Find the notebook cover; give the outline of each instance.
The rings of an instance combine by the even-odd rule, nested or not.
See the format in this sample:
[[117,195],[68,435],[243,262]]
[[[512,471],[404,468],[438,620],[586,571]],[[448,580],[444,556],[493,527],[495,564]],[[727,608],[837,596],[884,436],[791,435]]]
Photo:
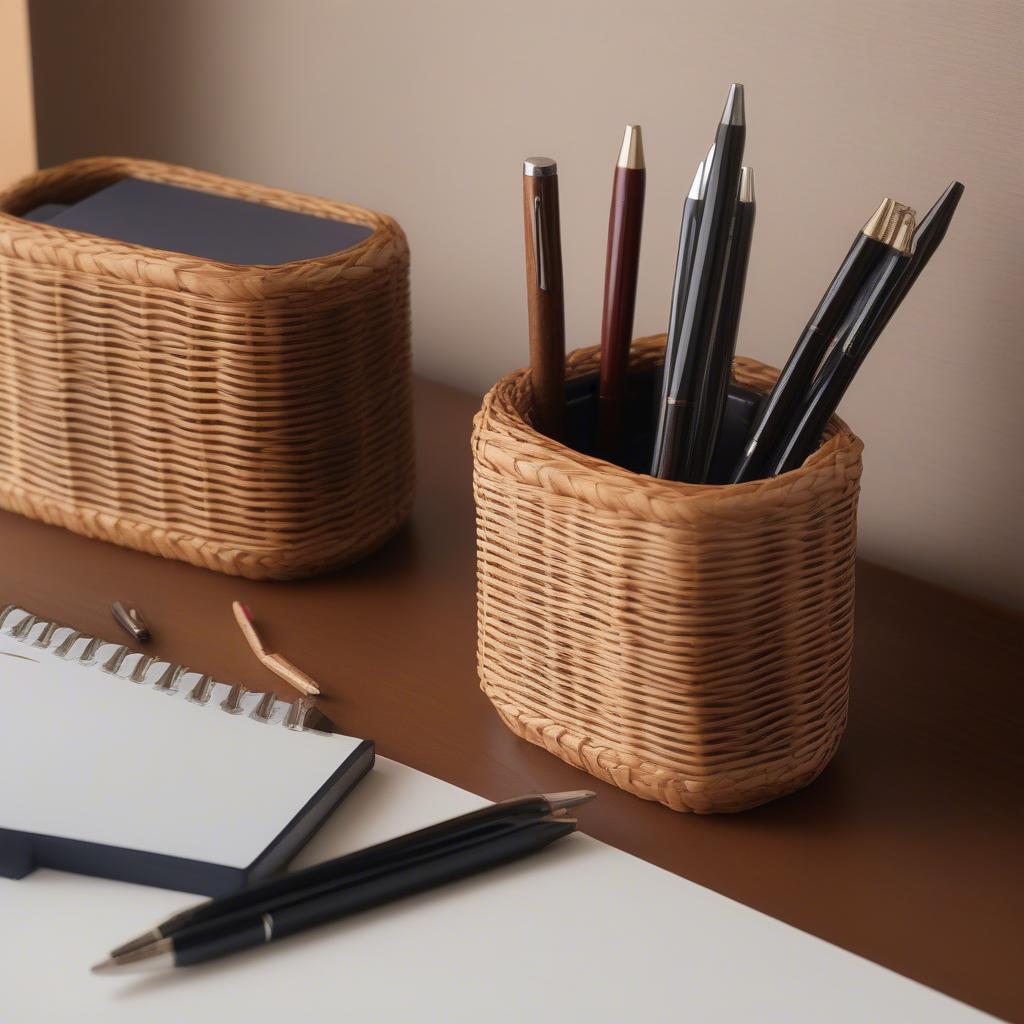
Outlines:
[[[49,224],[161,250],[177,252],[215,261],[244,265],[273,265],[325,256],[351,247],[374,233],[370,227],[292,211],[162,183],[125,178],[45,218]],[[25,216],[36,220],[33,210]]]
[[[334,744],[338,741],[309,726],[311,720],[317,721],[315,710],[312,716],[306,715],[306,732],[292,733],[284,745],[268,742],[266,758],[258,753],[264,749],[264,741],[252,742],[253,733],[248,734],[247,745],[259,764],[274,772],[300,768],[304,763],[328,761],[316,789],[302,804],[302,771],[288,783],[294,793],[298,809],[294,814],[286,803],[276,819],[269,814],[265,820],[276,832],[261,828],[269,838],[252,845],[249,864],[242,859],[227,863],[193,858],[186,853],[193,844],[170,841],[171,853],[159,852],[156,846],[144,849],[102,840],[103,825],[98,823],[96,836],[86,836],[68,825],[68,814],[52,805],[39,816],[30,811],[28,820],[49,821],[51,813],[69,834],[56,834],[56,830],[43,832],[9,827],[12,821],[0,822],[0,844],[0,877],[22,878],[39,866],[212,896],[225,895],[270,876],[284,868],[323,823],[336,806],[367,773],[375,762],[374,746],[371,741],[346,737],[346,751],[338,750],[339,761],[327,750],[291,762],[267,760],[272,750],[292,750],[294,742],[324,743]],[[0,682],[7,682],[16,687],[42,683],[43,676],[27,676],[20,681],[16,666],[21,659],[39,662],[48,657],[59,657],[54,653],[67,627],[57,626],[48,647],[39,648],[35,643],[49,625],[38,619],[27,629],[19,629],[19,622],[24,623],[24,610],[6,610],[0,614],[0,655]],[[90,641],[80,636],[72,645],[66,658],[58,660],[56,664],[83,674],[82,685],[89,690],[86,673],[98,672],[96,694],[120,692],[116,688],[123,686],[130,704],[133,695],[142,696],[141,691],[153,690],[153,679],[163,672],[164,659],[155,659],[145,671],[144,681],[135,684],[127,677],[132,664],[130,651],[114,671],[99,668],[103,659],[122,645],[104,643],[96,652],[96,660],[79,665],[80,658],[73,653]],[[194,819],[178,808],[176,817],[162,819],[175,836],[189,834],[180,830],[192,829],[191,836],[198,837],[198,848],[227,850],[215,835],[202,832],[202,818]],[[60,703],[48,705],[30,690],[21,689],[21,704],[13,693],[14,707],[38,707],[42,716],[36,724],[53,729],[66,705]],[[8,773],[6,786],[28,788],[27,797],[28,805],[41,794],[38,784],[33,795],[33,774],[24,772],[18,777],[15,765],[13,774]],[[151,694],[154,701],[182,701],[182,716],[166,718],[168,722],[177,721],[177,728],[184,728],[188,689],[165,694]],[[189,757],[183,756],[180,762],[167,768],[168,761],[161,759],[156,767],[171,779],[189,774]],[[259,725],[258,729],[286,729],[282,723],[288,708],[287,702],[279,702],[272,721]],[[242,717],[231,716],[216,720],[229,730],[252,727]],[[217,706],[187,706],[188,715],[221,715]],[[135,771],[147,789],[152,785],[152,766],[142,763]],[[263,811],[267,796],[261,787],[257,804],[248,806],[258,815]],[[164,721],[168,711],[154,717],[150,709],[158,706],[145,704],[146,721]],[[247,805],[240,792],[230,803],[243,814]],[[122,757],[121,747],[102,746],[104,756]],[[84,692],[75,681],[71,691],[77,699],[95,700],[97,697],[83,697]],[[16,790],[9,791],[17,820],[19,802]],[[263,695],[247,691],[244,700],[251,703]],[[122,836],[146,834],[135,832],[137,826],[128,825]],[[97,804],[101,820],[109,799]],[[246,776],[241,775],[233,785],[245,787]],[[224,764],[225,775],[230,776],[232,761]],[[132,804],[123,808],[123,814],[133,815]],[[227,690],[227,684],[213,683],[214,689]],[[45,667],[32,669],[38,673],[47,672]],[[94,801],[90,797],[84,806],[91,807]],[[108,718],[110,713],[104,710],[100,718]],[[203,733],[201,728],[193,739],[199,739]],[[187,749],[187,735],[182,741]],[[52,718],[46,709],[57,714]],[[104,703],[102,709],[114,707]]]

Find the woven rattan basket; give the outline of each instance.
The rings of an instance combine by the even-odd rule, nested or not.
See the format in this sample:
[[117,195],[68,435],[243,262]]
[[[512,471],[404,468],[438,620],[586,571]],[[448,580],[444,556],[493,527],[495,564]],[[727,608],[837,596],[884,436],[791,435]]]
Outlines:
[[[795,790],[814,780],[833,756],[846,724],[852,638],[856,517],[862,445],[838,418],[831,420],[827,442],[798,470],[773,479],[734,486],[699,486],[660,481],[576,452],[537,433],[529,423],[531,392],[528,371],[506,376],[489,392],[476,419],[473,441],[478,537],[478,663],[482,688],[512,731],[607,782],[680,811],[740,811]],[[777,372],[748,358],[736,360],[735,379],[759,391],[769,387]],[[649,372],[662,358],[664,337],[634,342],[631,373]],[[569,378],[592,377],[599,364],[596,348],[570,355]]]
[[[257,578],[289,578],[334,567],[367,553],[395,531],[410,511],[413,490],[408,259],[405,235],[391,218],[362,209],[153,162],[103,158],[78,161],[33,175],[0,195],[0,506],[90,536],[226,572]],[[235,266],[113,241],[17,217],[38,204],[74,201],[126,176],[159,181],[371,226],[372,235],[341,253],[274,266]]]

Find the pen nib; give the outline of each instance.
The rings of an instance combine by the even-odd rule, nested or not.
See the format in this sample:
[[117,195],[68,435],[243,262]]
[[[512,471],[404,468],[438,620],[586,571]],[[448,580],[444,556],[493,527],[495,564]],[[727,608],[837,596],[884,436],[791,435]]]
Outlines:
[[586,803],[596,798],[596,792],[581,790],[549,794],[545,794],[544,798],[550,806],[550,813],[575,807]]
[[106,960],[96,964],[91,969],[93,974],[127,973],[151,970],[174,966],[174,954],[171,939],[164,938],[150,943],[143,947],[118,955],[112,955]]
[[731,87],[721,119],[721,124],[737,126],[745,125],[744,88],[742,84],[734,83]]

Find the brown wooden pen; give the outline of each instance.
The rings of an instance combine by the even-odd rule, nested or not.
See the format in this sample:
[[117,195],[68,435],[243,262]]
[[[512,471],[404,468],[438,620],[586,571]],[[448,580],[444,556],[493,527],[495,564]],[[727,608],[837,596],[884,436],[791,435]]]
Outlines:
[[627,125],[614,175],[609,225],[602,324],[598,422],[598,453],[606,458],[613,459],[622,451],[624,399],[635,307],[646,175],[641,130],[639,125]]
[[537,429],[553,439],[560,440],[563,434],[565,409],[565,344],[564,307],[557,169],[556,161],[543,157],[532,157],[523,162],[523,196],[530,345],[530,362],[534,400],[533,424]]

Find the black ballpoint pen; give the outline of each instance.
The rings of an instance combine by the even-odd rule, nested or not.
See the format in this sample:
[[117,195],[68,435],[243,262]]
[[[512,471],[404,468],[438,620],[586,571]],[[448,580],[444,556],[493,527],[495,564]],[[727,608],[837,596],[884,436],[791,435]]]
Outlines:
[[785,429],[766,463],[766,475],[775,476],[798,467],[814,449],[861,362],[887,320],[886,312],[909,266],[914,223],[913,211],[903,206],[901,222],[892,239],[890,250],[862,290],[852,310],[837,335],[834,349],[821,373],[816,377],[810,391]]
[[696,454],[692,446],[695,406],[703,379],[703,357],[710,342],[720,301],[728,240],[738,199],[738,187],[745,135],[744,93],[742,85],[733,84],[716,133],[714,152],[708,169],[703,211],[699,223],[679,335],[679,347],[671,372],[667,373],[667,397],[661,412],[662,420],[658,432],[659,444],[652,458],[651,475],[665,479],[688,479]]
[[655,399],[656,405],[655,434],[653,461],[657,463],[661,457],[660,453],[665,443],[666,410],[668,406],[669,386],[678,351],[687,291],[691,276],[696,238],[703,209],[708,169],[715,149],[713,144],[705,158],[698,166],[687,196],[684,200],[679,237],[664,361],[655,376]]
[[903,274],[881,313],[875,337],[883,330],[922,271],[944,238],[964,191],[964,185],[958,181],[953,181],[919,223],[913,237],[913,249]]
[[362,879],[270,910],[259,905],[186,927],[176,933],[111,958],[92,968],[96,974],[189,966],[260,945],[271,943],[312,927],[506,863],[539,850],[576,830],[576,819],[554,816],[513,823],[496,834],[486,833],[433,853],[429,852],[371,874]]
[[733,471],[729,481],[736,484],[765,476],[765,464],[798,406],[805,397],[814,375],[833,340],[835,332],[867,279],[891,249],[889,244],[894,228],[900,221],[902,207],[887,197],[859,233],[798,340],[773,389],[759,409],[742,456]]
[[[963,183],[953,181],[921,221],[913,235],[913,250],[895,284],[881,300],[872,315],[870,324],[860,331],[859,336],[836,346],[825,361],[810,393],[801,407],[788,450],[776,454],[773,475],[796,467],[814,450],[829,418],[835,410],[871,348],[942,241],[964,191]],[[851,333],[859,314],[856,310],[848,319],[841,332],[844,336]]]
[[707,483],[726,401],[746,280],[756,208],[752,169],[744,166],[741,170],[737,205],[730,234],[719,309],[712,335],[703,360],[703,382],[699,390],[693,423],[693,448],[697,455],[690,478],[692,482]]
[[426,850],[435,851],[468,837],[495,833],[510,823],[519,823],[557,813],[583,804],[594,798],[594,792],[582,790],[542,795],[533,795],[503,801],[297,872],[264,881],[237,893],[202,902],[168,918],[155,927],[112,951],[111,957],[118,957],[194,925],[256,906],[273,907],[282,906],[313,891],[324,891],[336,886],[346,884],[355,877],[407,859]]

